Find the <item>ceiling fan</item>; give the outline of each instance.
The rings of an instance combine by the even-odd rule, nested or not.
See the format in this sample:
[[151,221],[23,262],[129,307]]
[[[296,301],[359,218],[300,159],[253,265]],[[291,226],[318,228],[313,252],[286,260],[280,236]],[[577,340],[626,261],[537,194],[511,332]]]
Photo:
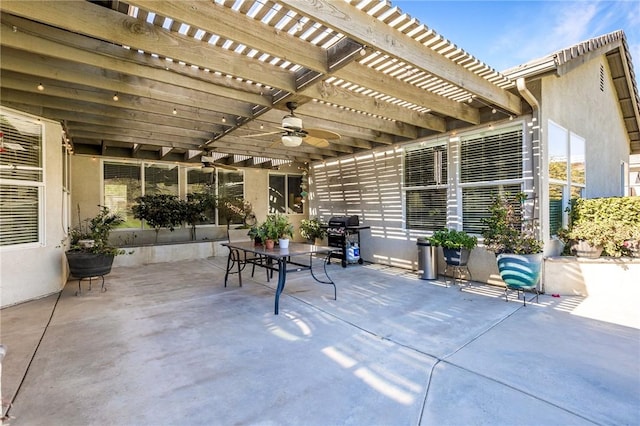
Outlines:
[[235,167],[227,164],[216,163],[216,158],[206,155],[209,152],[205,152],[201,157],[201,161],[202,165],[201,170],[204,172],[213,172],[217,168],[234,171],[239,170]]
[[302,119],[295,116],[294,111],[298,106],[296,102],[287,102],[286,105],[290,112],[290,114],[283,117],[281,126],[277,127],[279,131],[268,132],[244,136],[249,138],[280,134],[280,139],[275,142],[272,146],[281,143],[287,147],[298,147],[303,142],[315,147],[322,148],[330,146],[328,140],[340,140],[340,135],[334,132],[322,129],[302,128]]

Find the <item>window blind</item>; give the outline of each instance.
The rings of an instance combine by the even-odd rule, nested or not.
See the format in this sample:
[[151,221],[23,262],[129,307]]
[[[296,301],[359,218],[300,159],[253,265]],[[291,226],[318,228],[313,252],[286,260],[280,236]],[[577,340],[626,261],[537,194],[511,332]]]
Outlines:
[[446,208],[447,192],[445,188],[439,189],[406,190],[405,194],[406,218],[406,225],[408,229],[431,230],[438,230],[446,227],[447,212]]
[[440,185],[447,183],[447,152],[446,145],[422,147],[422,146],[407,148],[404,155],[404,185],[405,191],[404,198],[406,227],[410,229],[435,231],[446,227],[447,213],[447,190]]
[[482,223],[482,219],[490,216],[489,208],[491,204],[492,197],[501,194],[507,193],[514,195],[521,191],[521,184],[514,184],[512,185],[506,185],[482,187],[468,187],[462,189],[463,226],[463,230],[469,233],[477,234],[481,234],[485,227]]
[[0,188],[0,245],[3,246],[39,242],[39,187],[10,185],[2,184]]
[[2,111],[0,117],[0,246],[4,246],[34,243],[38,243],[40,239],[42,219],[40,215],[40,206],[42,202],[43,169],[42,148],[42,123],[24,116],[16,115]]
[[178,166],[174,165],[157,165],[145,165],[145,194],[162,194],[179,195],[178,178]]
[[522,146],[523,138],[521,129],[461,140],[460,149],[460,182],[465,183],[491,181],[509,179],[521,179],[523,173],[522,169],[523,157]]
[[141,170],[141,166],[136,164],[118,163],[113,163],[105,162],[103,167],[104,189],[104,203],[111,211],[116,212],[124,216],[126,222],[118,227],[124,228],[131,227],[141,227],[141,221],[134,218],[131,210],[136,198],[142,194]]
[[446,182],[447,176],[447,152],[445,146],[435,146],[431,147],[423,147],[405,150],[405,163],[404,184],[407,188],[419,186],[438,185]]

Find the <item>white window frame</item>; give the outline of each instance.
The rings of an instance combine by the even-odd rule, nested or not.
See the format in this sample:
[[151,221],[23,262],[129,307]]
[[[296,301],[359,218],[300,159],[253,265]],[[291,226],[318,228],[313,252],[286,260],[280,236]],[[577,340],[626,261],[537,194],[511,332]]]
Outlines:
[[[479,188],[495,188],[499,192],[501,187],[511,186],[514,190],[517,186],[521,192],[524,188],[526,180],[525,176],[531,175],[531,171],[527,169],[527,165],[532,163],[527,159],[531,141],[527,139],[526,125],[523,119],[515,122],[511,121],[505,124],[477,129],[451,136],[446,143],[448,160],[447,169],[447,175],[441,187],[447,187],[447,214],[446,227],[461,230],[466,228],[463,215],[463,193],[466,189]],[[487,136],[502,134],[520,130],[522,139],[521,158],[521,172],[517,178],[489,180],[461,183],[461,163],[460,158],[463,141],[471,140]],[[406,165],[404,155],[402,164],[403,176],[403,217],[407,231],[420,232],[425,230],[410,228],[406,225],[407,211],[406,199],[405,195],[407,190],[429,187],[427,186],[418,186],[410,187],[405,184],[404,174]],[[442,137],[413,143],[405,146],[405,150],[423,146],[425,147],[442,145]]]
[[41,120],[32,116],[25,114],[20,114],[0,107],[0,115],[27,122],[40,127],[39,152],[40,157],[39,160],[41,167],[13,165],[4,165],[1,167],[13,167],[24,170],[41,170],[41,180],[31,180],[4,178],[0,177],[0,186],[18,186],[34,188],[37,190],[38,216],[37,220],[38,234],[37,241],[33,241],[22,243],[11,244],[0,246],[0,251],[42,247],[46,245],[45,234],[46,219],[45,208],[46,166],[46,127]]
[[[407,217],[409,209],[407,202],[407,193],[413,191],[448,190],[448,181],[450,174],[450,156],[449,144],[445,141],[436,139],[432,141],[424,141],[419,143],[406,146],[402,156],[402,194],[403,216],[403,222],[408,230],[419,232],[433,232],[439,229],[421,228],[410,228]],[[437,157],[437,153],[443,153],[440,151],[434,152],[434,160],[433,169],[426,172],[432,174],[434,183],[430,184],[411,186],[406,179],[406,169],[407,151],[426,149],[436,147],[443,147],[446,154],[446,162],[443,162],[443,156]],[[443,208],[445,209],[445,227],[448,221],[447,207],[449,198],[447,193]]]
[[302,203],[302,212],[295,212],[290,208],[289,203],[288,197],[286,195],[289,191],[289,177],[300,177],[301,181],[304,182],[304,173],[268,173],[268,181],[267,204],[268,210],[270,214],[275,213],[271,210],[270,191],[271,191],[270,180],[272,176],[280,176],[284,177],[284,186],[285,196],[283,197],[285,204],[285,213],[279,212],[287,215],[305,215],[305,202]]

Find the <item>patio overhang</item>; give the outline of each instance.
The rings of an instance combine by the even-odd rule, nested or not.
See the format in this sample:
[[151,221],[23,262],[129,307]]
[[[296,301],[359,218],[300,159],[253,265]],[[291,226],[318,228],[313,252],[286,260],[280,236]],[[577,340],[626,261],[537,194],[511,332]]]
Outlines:
[[[269,168],[274,163],[265,159],[306,162],[324,160],[523,114],[523,102],[513,90],[513,82],[386,1],[366,0],[352,2],[284,0],[277,2],[249,1],[127,1],[3,1],[1,34],[2,60],[2,104],[62,122],[74,153],[197,163],[202,155],[215,155],[219,162]],[[281,120],[289,112],[286,103],[297,102],[296,116],[302,119],[305,127],[331,131],[342,136],[325,146],[306,144],[292,148],[279,144]]]

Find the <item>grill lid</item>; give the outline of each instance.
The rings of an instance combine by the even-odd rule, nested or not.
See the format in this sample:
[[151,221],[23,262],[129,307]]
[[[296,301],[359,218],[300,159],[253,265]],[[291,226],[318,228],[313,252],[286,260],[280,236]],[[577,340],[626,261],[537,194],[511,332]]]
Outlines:
[[359,226],[359,216],[354,215],[352,216],[336,216],[331,218],[328,223],[329,227],[336,227]]

